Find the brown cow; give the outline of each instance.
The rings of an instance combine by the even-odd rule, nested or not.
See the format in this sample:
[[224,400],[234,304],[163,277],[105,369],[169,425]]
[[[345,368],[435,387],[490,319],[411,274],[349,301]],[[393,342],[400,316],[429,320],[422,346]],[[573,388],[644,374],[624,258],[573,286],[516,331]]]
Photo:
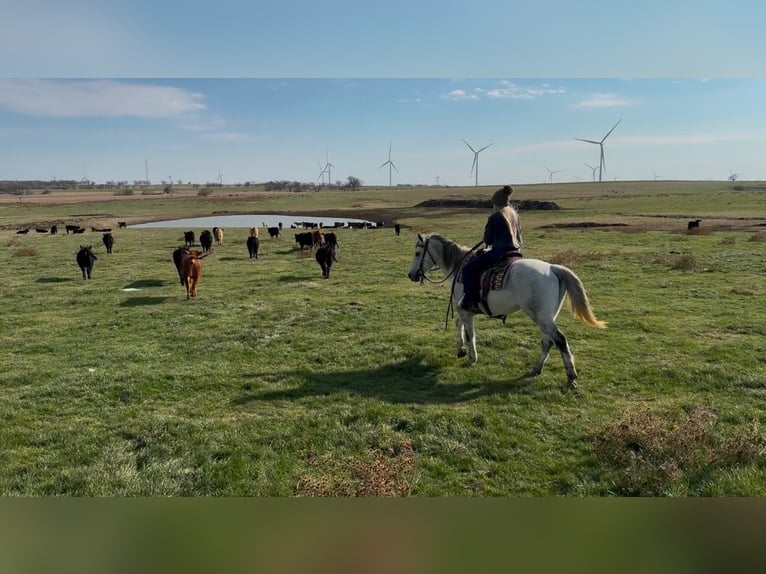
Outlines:
[[203,252],[196,250],[189,250],[187,254],[183,258],[181,264],[182,275],[185,281],[187,296],[187,301],[191,298],[196,298],[198,285],[202,274],[202,265],[200,257]]
[[325,240],[324,234],[318,229],[316,229],[311,232],[312,234],[312,247],[316,249],[317,248],[324,244]]
[[214,227],[213,230],[213,235],[217,245],[222,245],[223,241],[223,239],[224,229],[219,227]]

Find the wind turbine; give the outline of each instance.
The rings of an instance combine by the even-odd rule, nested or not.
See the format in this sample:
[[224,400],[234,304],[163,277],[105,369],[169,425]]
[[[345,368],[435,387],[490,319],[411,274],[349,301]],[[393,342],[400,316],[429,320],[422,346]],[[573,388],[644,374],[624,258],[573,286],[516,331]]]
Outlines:
[[579,138],[573,138],[579,141],[583,141],[588,143],[595,144],[600,146],[600,152],[599,175],[599,182],[603,181],[602,180],[602,174],[605,169],[604,147],[604,143],[607,138],[613,131],[622,120],[621,118],[607,133],[600,141],[591,140]]
[[320,161],[318,160],[317,159],[318,166],[320,170],[318,176],[317,181],[323,185],[324,185],[324,175],[326,172],[326,168],[323,168]]
[[587,163],[584,164],[592,170],[592,181],[595,182],[595,171],[600,168],[597,166],[594,167]]
[[222,174],[219,168],[218,173],[218,175],[216,180],[220,187],[221,185],[222,187]]
[[466,145],[474,154],[474,159],[472,164],[471,173],[473,173],[475,167],[476,174],[475,177],[475,186],[478,186],[478,157],[480,152],[490,147],[493,143],[487,145],[478,150],[478,151],[473,148],[466,140],[462,139],[462,140]]
[[549,174],[548,183],[552,183],[553,181],[553,175],[562,171],[564,170],[557,170],[551,171],[546,165],[545,168],[548,172]]
[[396,169],[396,170],[398,174],[398,170],[394,164],[391,159],[391,142],[389,146],[389,151],[388,160],[381,165],[378,169],[380,169],[386,165],[389,165],[389,187],[391,187],[392,183],[392,175],[391,168]]
[[328,185],[330,185],[332,180],[331,179],[331,167],[335,167],[334,165],[329,162],[329,155],[326,151],[326,164],[323,169],[325,170],[328,175]]
[[738,181],[737,180],[740,174],[732,172],[731,171],[731,170],[729,170],[730,176],[729,174],[728,180],[732,182]]

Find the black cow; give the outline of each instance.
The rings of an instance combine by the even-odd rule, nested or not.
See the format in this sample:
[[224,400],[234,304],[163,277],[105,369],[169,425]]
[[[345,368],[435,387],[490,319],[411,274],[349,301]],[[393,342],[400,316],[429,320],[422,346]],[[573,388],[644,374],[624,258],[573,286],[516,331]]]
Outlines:
[[258,259],[259,245],[259,238],[255,236],[249,236],[247,239],[247,246],[250,258]]
[[398,223],[394,225],[394,228],[396,236],[399,236],[400,234],[401,229],[400,224],[398,224]]
[[77,226],[73,231],[74,234],[82,234],[85,232],[85,228]]
[[329,278],[331,268],[334,261],[338,262],[335,255],[335,249],[327,244],[325,244],[317,249],[315,257],[321,268],[323,278]]
[[186,247],[190,247],[194,246],[195,242],[195,236],[194,231],[187,231],[185,232],[184,233],[184,240]]
[[57,225],[52,225],[50,229],[50,234],[54,235],[57,234]]
[[48,229],[46,228],[35,228],[35,231],[38,233],[48,233]]
[[302,251],[304,247],[313,248],[314,241],[312,232],[303,232],[301,233],[295,233],[295,240],[299,245]]
[[75,232],[79,227],[78,225],[74,225],[68,224],[64,226],[67,234],[71,231],[71,232]]
[[695,219],[697,220],[690,221],[689,220],[687,229],[690,230],[697,228],[697,229],[700,227],[701,219]]
[[333,249],[337,249],[338,245],[337,235],[333,232],[328,232],[324,234],[325,244],[330,245]]
[[268,232],[271,238],[275,238],[279,239],[280,235],[280,227],[268,227]]
[[183,275],[182,266],[182,261],[185,256],[189,253],[189,249],[185,246],[181,246],[174,250],[172,254],[173,261],[178,273],[180,280],[180,285],[185,285],[185,280]]
[[203,230],[200,235],[199,240],[202,247],[203,253],[210,252],[212,248],[213,238],[212,233],[208,230]]
[[92,251],[92,246],[87,246],[85,247],[81,246],[76,256],[76,261],[82,272],[83,279],[91,279],[92,269],[97,258]]
[[29,233],[29,229],[21,229],[16,231],[16,234],[27,234]]
[[118,227],[121,228],[126,228],[127,226],[127,222],[125,221],[122,221],[118,222]]
[[107,254],[111,254],[113,248],[114,242],[114,238],[111,233],[104,233],[102,239],[103,243],[106,248]]

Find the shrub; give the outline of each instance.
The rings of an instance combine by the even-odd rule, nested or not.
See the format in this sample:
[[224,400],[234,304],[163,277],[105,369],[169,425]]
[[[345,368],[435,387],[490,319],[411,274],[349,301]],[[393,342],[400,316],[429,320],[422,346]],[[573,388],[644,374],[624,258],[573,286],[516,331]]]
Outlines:
[[200,189],[196,195],[205,197],[210,195],[213,194],[213,189],[209,187],[204,187]]
[[693,254],[681,254],[676,257],[671,263],[670,265],[672,269],[681,270],[693,270],[696,266],[696,259]]
[[114,192],[113,195],[118,196],[130,196],[134,195],[134,192],[132,188],[125,188],[123,189],[119,189]]

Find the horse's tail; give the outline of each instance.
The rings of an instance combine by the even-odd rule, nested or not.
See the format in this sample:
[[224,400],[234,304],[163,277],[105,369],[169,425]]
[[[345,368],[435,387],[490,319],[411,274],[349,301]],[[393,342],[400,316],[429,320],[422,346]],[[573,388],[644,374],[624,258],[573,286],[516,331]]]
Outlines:
[[591,307],[584,287],[578,276],[572,271],[565,266],[553,264],[552,270],[559,280],[564,290],[569,297],[571,308],[573,315],[585,323],[600,329],[606,329],[606,323],[596,318]]

